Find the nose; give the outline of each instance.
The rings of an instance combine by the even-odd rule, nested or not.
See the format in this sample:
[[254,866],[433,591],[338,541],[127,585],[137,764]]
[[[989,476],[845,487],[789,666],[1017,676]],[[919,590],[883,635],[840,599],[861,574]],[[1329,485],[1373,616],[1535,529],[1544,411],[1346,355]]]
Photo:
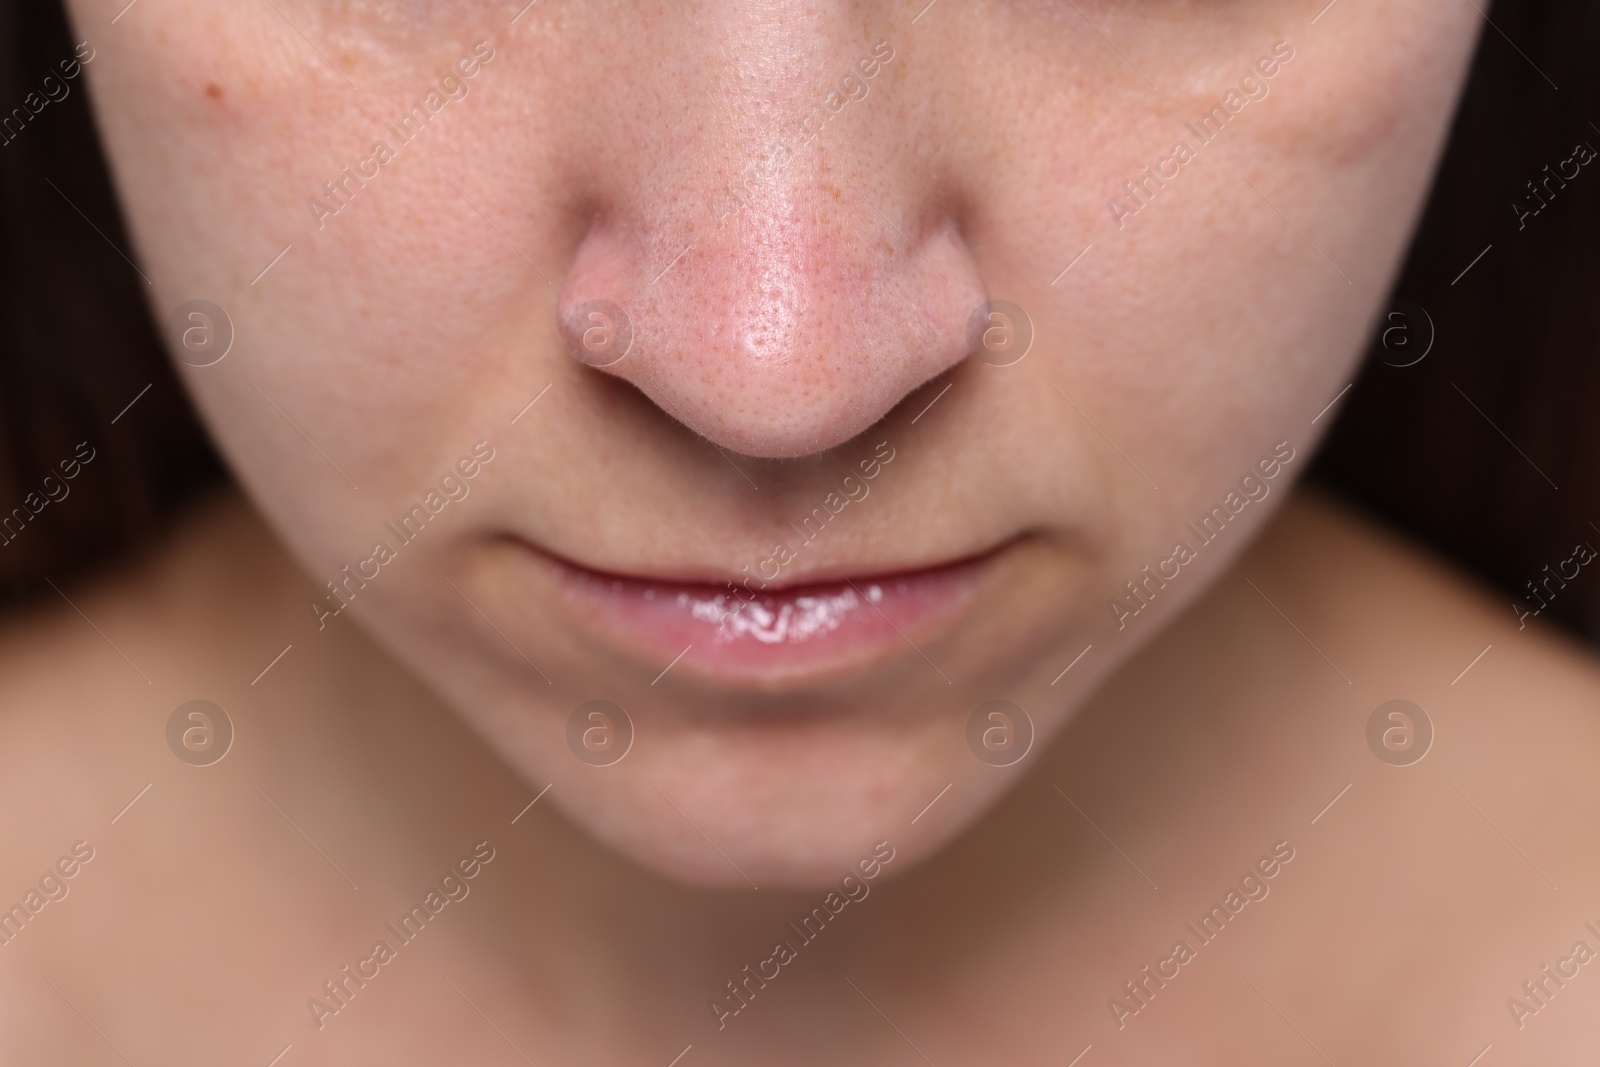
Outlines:
[[[803,52],[788,63],[739,69],[737,92],[668,95],[642,91],[632,126],[640,139],[595,170],[593,213],[562,286],[557,311],[570,350],[596,370],[628,380],[670,416],[725,449],[761,458],[797,457],[824,451],[868,429],[918,386],[963,360],[970,350],[968,323],[988,294],[960,226],[960,190],[903,147],[936,130],[906,130],[907,122],[932,124],[914,100],[898,100],[894,44],[861,38],[858,21],[854,34],[809,34],[786,43]],[[750,23],[710,16],[740,6],[709,3],[698,9],[702,30],[720,37],[731,54],[746,46],[760,56],[777,54],[769,26],[755,48]],[[675,83],[684,71],[660,68],[637,80],[641,86]],[[661,48],[654,63],[670,69],[678,49]]]

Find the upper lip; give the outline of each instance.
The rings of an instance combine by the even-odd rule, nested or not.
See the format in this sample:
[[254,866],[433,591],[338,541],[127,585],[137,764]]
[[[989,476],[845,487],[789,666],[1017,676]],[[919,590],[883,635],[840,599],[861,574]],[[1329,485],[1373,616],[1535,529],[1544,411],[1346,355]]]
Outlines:
[[770,557],[770,552],[750,555],[749,573],[697,564],[667,566],[649,571],[620,569],[586,563],[522,538],[517,538],[524,544],[560,566],[599,577],[644,584],[695,586],[721,588],[746,581],[752,575],[756,576],[760,590],[767,593],[783,592],[812,587],[887,580],[895,577],[939,571],[979,563],[998,554],[1019,538],[1014,538],[969,552],[923,560],[873,562],[828,560],[813,562],[801,558],[782,568],[777,576],[769,579],[759,573],[756,563]]

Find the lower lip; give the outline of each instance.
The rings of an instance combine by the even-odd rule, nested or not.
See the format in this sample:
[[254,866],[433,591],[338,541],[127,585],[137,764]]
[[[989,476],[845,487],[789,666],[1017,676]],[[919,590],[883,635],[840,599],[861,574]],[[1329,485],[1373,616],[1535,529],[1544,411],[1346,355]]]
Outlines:
[[900,658],[920,656],[917,645],[933,640],[952,626],[956,614],[977,595],[992,556],[928,569],[771,590],[724,585],[664,582],[613,576],[553,560],[563,594],[585,622],[641,660],[671,666],[674,674],[689,674],[729,681],[769,680],[864,669]]

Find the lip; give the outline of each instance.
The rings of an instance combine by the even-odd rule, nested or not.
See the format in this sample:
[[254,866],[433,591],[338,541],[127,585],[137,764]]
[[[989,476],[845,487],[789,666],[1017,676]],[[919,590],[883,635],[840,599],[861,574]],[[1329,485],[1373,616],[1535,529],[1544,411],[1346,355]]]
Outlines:
[[521,542],[550,572],[559,594],[581,628],[640,663],[673,675],[731,685],[786,686],[861,672],[906,658],[925,659],[922,649],[950,631],[987,584],[1006,545],[938,564],[848,573],[837,568],[785,585],[780,578],[764,586],[745,575],[715,580],[638,576],[598,571]]

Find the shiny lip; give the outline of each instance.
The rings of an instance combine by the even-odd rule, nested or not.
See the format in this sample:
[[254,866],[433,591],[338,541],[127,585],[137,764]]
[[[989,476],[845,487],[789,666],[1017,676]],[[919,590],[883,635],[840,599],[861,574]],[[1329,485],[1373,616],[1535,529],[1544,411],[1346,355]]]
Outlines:
[[789,578],[781,576],[755,592],[756,601],[731,613],[734,634],[709,605],[730,609],[742,603],[729,586],[742,588],[743,574],[707,578],[701,569],[677,571],[670,576],[629,574],[597,570],[520,539],[518,543],[543,564],[582,626],[642,665],[667,666],[679,678],[768,689],[846,677],[907,657],[927,659],[921,648],[952,628],[965,607],[979,595],[996,562],[1012,541],[966,556],[923,565],[874,567],[823,564]]

